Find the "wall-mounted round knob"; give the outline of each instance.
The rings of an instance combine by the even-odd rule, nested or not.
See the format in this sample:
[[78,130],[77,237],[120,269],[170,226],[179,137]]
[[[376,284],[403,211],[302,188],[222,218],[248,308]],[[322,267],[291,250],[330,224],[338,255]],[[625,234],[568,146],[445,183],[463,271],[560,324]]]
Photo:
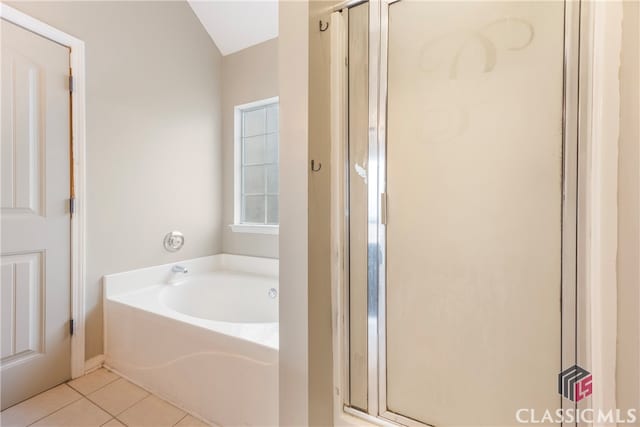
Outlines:
[[184,243],[184,236],[181,232],[177,231],[173,231],[166,234],[163,241],[164,247],[167,251],[171,252],[175,252],[179,250],[183,247]]

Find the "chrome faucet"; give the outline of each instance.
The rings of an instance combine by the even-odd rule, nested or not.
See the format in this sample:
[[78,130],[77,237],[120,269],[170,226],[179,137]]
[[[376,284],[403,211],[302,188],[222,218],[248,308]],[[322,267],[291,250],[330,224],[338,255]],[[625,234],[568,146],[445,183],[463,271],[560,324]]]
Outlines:
[[172,272],[177,273],[184,273],[184,274],[188,273],[188,269],[185,267],[178,265],[174,265],[171,270]]

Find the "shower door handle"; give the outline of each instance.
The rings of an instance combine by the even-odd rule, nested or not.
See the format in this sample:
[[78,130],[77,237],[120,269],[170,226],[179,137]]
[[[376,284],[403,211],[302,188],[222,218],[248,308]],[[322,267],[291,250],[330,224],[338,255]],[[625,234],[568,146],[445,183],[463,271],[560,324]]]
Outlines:
[[380,194],[380,223],[383,225],[387,225],[388,219],[388,206],[387,193],[385,192]]

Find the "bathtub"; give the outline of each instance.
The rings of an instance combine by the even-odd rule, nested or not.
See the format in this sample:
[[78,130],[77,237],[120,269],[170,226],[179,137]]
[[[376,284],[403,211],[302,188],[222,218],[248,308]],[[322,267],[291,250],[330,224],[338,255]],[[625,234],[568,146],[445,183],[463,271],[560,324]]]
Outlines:
[[[222,426],[278,426],[278,260],[222,254],[213,256],[111,275],[104,276],[105,365],[142,387],[209,422]],[[170,268],[177,264],[188,269],[188,273],[173,273]]]

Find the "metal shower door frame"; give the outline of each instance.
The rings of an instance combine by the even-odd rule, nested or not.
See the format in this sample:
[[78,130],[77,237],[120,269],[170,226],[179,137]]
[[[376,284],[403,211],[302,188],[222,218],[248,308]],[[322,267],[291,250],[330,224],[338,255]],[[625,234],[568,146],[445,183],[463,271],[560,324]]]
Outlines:
[[[367,225],[368,230],[367,305],[367,413],[350,407],[348,393],[344,400],[344,411],[374,421],[414,427],[422,427],[430,425],[390,411],[387,406],[386,339],[386,211],[386,168],[388,73],[389,10],[392,4],[403,0],[348,0],[333,10],[347,9],[365,2],[369,4],[368,148]],[[561,358],[558,362],[559,371],[566,367],[576,364],[578,357],[578,338],[583,332],[578,330],[579,318],[577,303],[579,299],[578,273],[582,267],[578,253],[578,239],[582,238],[578,216],[579,174],[580,153],[583,149],[579,144],[579,119],[580,33],[582,0],[564,0],[563,95],[562,166],[561,285],[559,300],[561,315]],[[349,349],[349,324],[347,320],[343,336],[345,348]],[[576,408],[575,404],[559,398],[563,409]],[[348,303],[342,307],[346,319],[350,318]],[[347,180],[344,184],[347,198],[349,189]],[[344,168],[349,171],[348,157]],[[347,249],[350,242],[344,242]],[[348,371],[345,380],[349,381]]]

